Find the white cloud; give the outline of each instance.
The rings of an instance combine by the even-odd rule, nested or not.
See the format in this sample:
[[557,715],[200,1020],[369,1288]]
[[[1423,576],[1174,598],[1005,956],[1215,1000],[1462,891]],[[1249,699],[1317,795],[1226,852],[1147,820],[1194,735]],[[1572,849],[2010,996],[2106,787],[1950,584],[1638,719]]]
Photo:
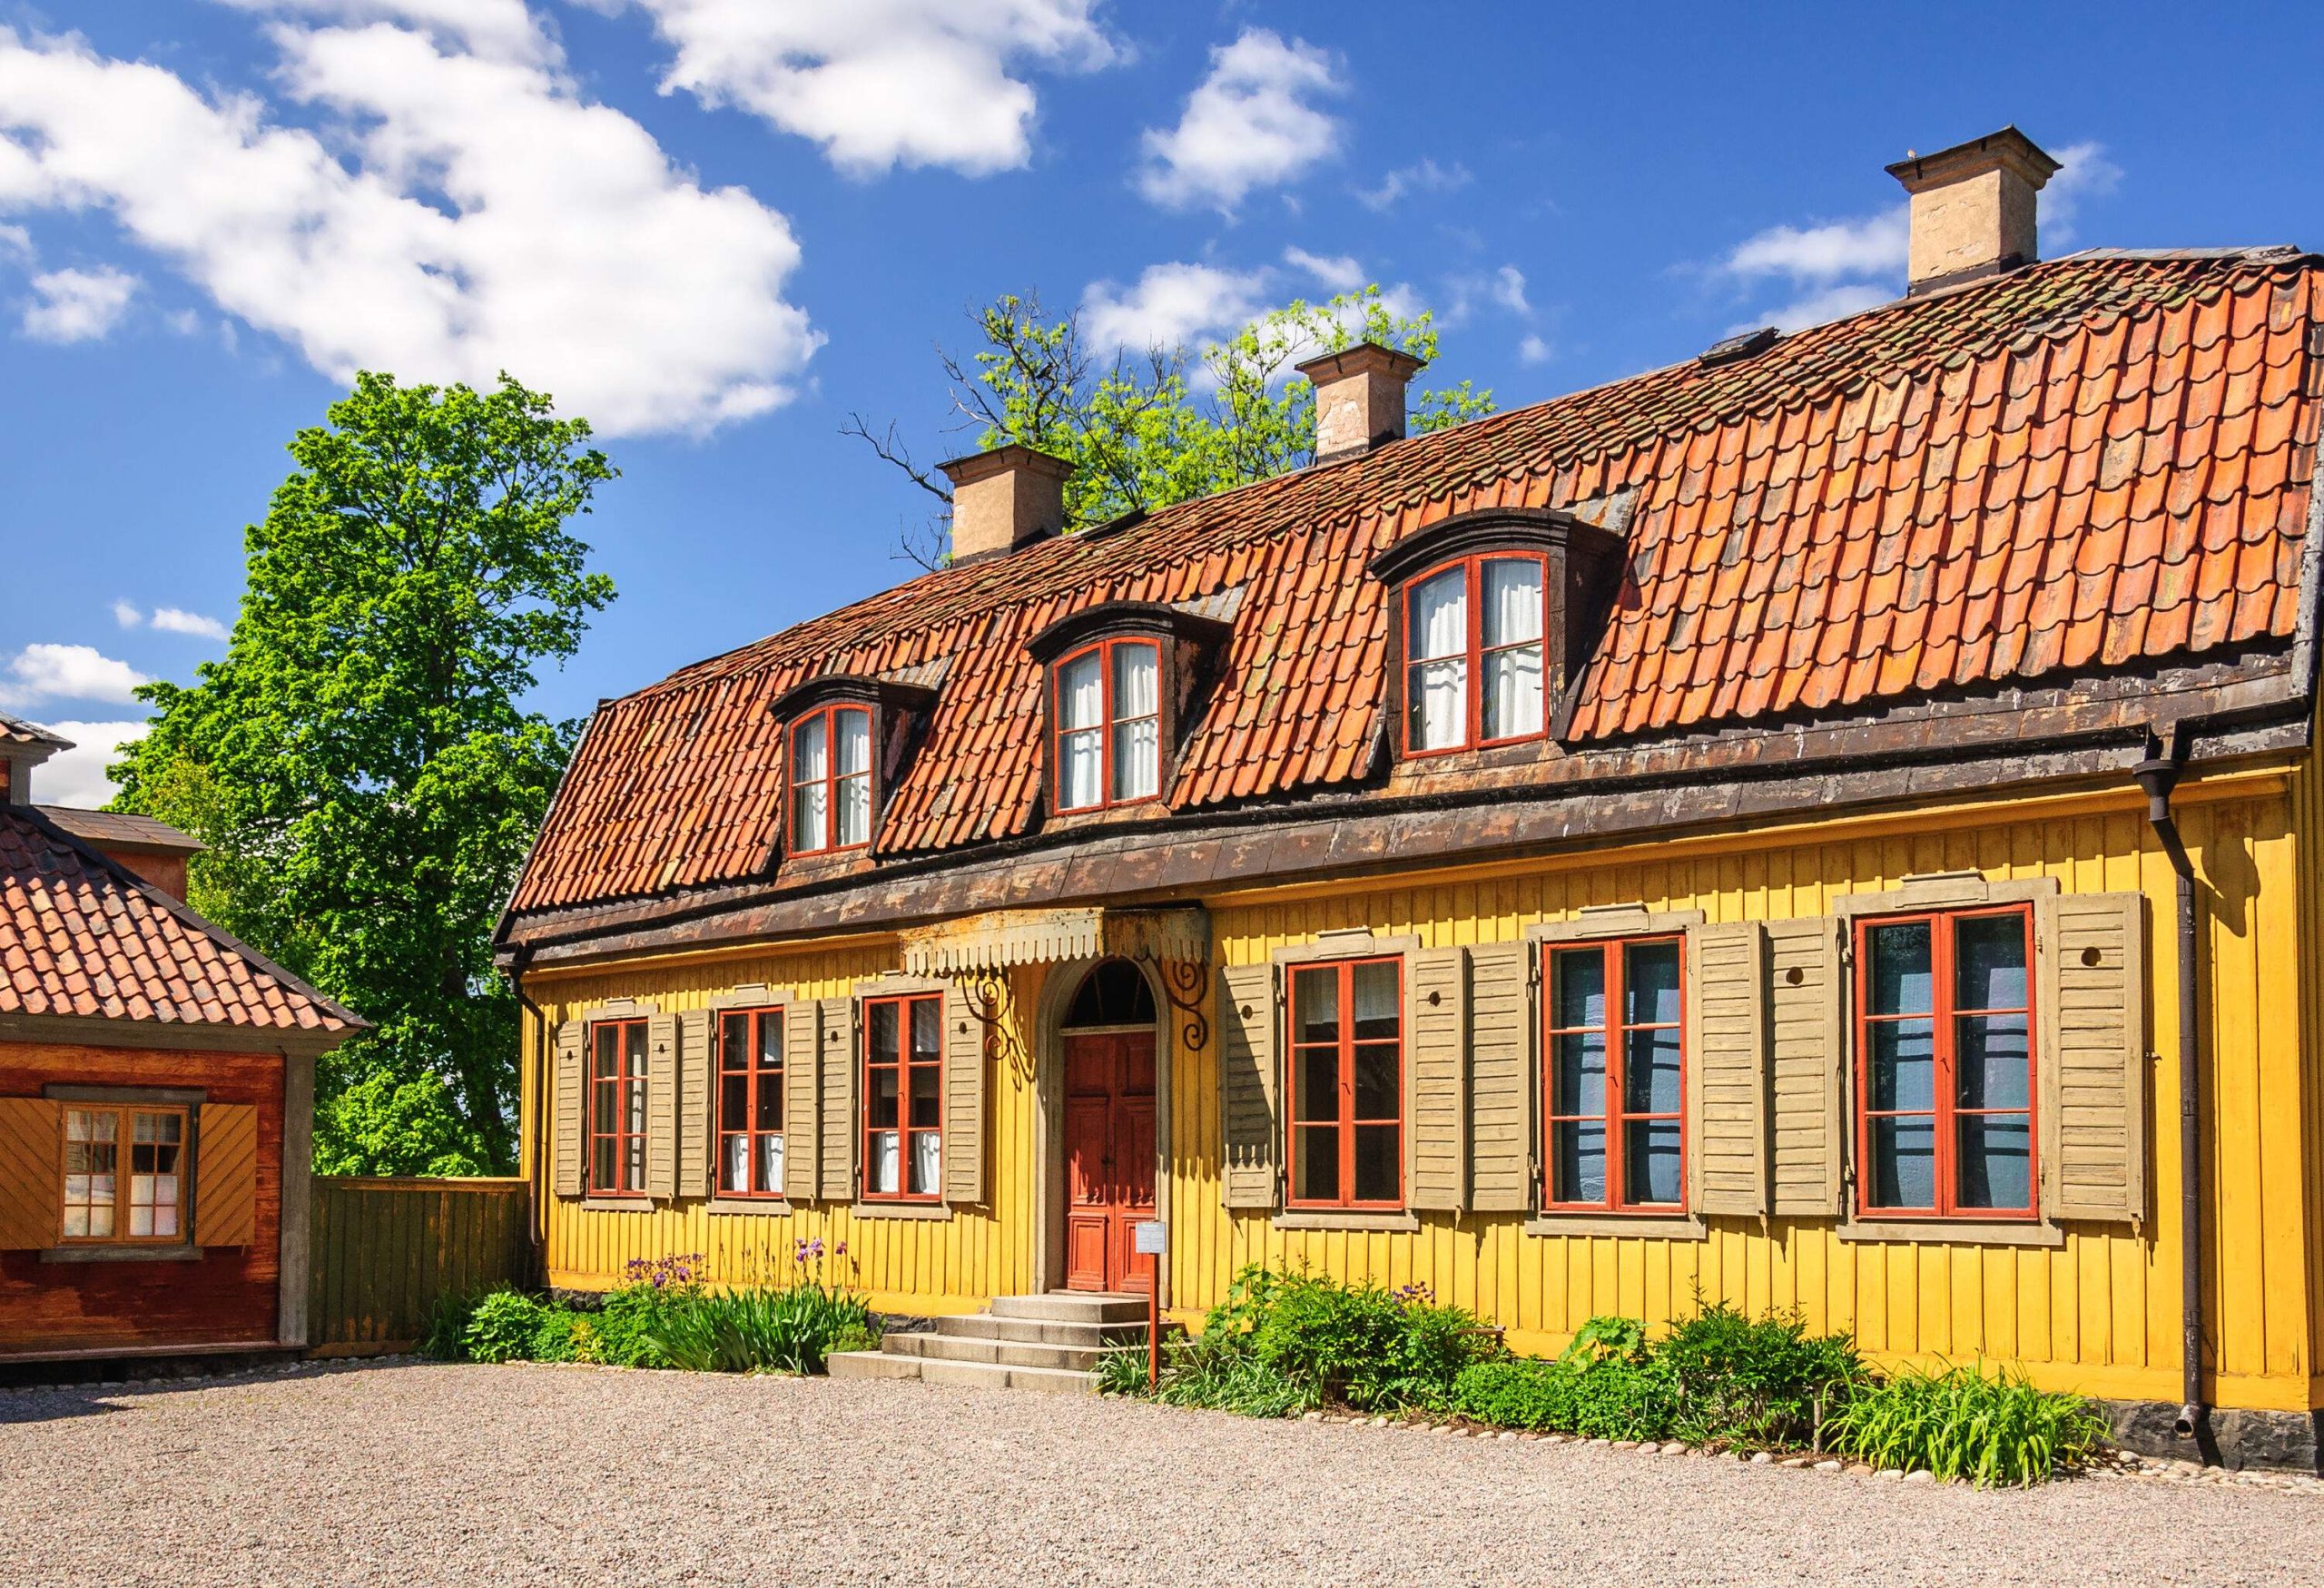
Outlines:
[[172,607],[161,607],[153,614],[150,623],[155,630],[205,638],[223,643],[229,637],[229,630],[223,623],[213,617]]
[[1327,291],[1334,293],[1353,292],[1367,284],[1368,277],[1360,262],[1351,255],[1322,256],[1294,246],[1285,249],[1283,259],[1286,264],[1312,277]]
[[1142,140],[1147,161],[1137,183],[1148,200],[1176,209],[1206,202],[1229,213],[1252,190],[1289,181],[1335,151],[1342,128],[1337,120],[1306,102],[1309,96],[1340,93],[1344,86],[1325,53],[1297,39],[1287,42],[1269,29],[1247,28],[1231,44],[1212,50],[1210,73],[1191,94],[1175,129],[1147,129]]
[[2040,193],[2038,217],[2040,242],[2045,252],[2055,252],[2074,242],[2075,225],[2083,200],[2107,197],[2117,189],[2125,173],[2106,156],[2104,145],[2095,141],[2082,141],[2063,147],[2055,153],[2063,168],[2050,179]]
[[33,276],[30,283],[39,301],[25,306],[21,321],[23,332],[34,340],[62,344],[103,339],[120,323],[140,282],[135,275],[108,266],[91,271],[66,269]]
[[13,709],[28,708],[40,701],[63,699],[129,703],[134,700],[134,688],[149,680],[124,663],[104,656],[90,646],[39,643],[26,646],[6,663],[5,679],[0,679],[0,707]]
[[107,764],[118,759],[121,747],[144,736],[151,725],[145,721],[103,722],[61,720],[42,725],[72,743],[73,748],[54,753],[34,771],[34,796],[37,803],[89,809],[101,808],[119,792],[104,774]]
[[1901,272],[1905,264],[1908,231],[1906,206],[1900,205],[1876,215],[1803,229],[1780,225],[1760,232],[1736,247],[1722,263],[1725,271],[1742,278],[1788,277],[1795,281],[1831,281],[1844,276]]
[[[445,49],[419,31],[386,25],[318,28],[281,23],[271,28],[283,98],[315,109],[328,123],[321,133],[279,123],[271,106],[251,96],[207,97],[162,67],[102,57],[77,38],[27,40],[0,27],[0,212],[106,210],[136,242],[167,259],[228,312],[288,340],[319,370],[343,380],[361,368],[391,369],[407,379],[488,383],[504,369],[612,433],[707,428],[775,407],[822,340],[780,292],[800,253],[786,220],[739,188],[704,189],[678,169],[635,121],[585,98],[556,69],[500,55]],[[341,15],[389,7],[319,2],[309,9]]]
[[1529,315],[1531,311],[1526,294],[1525,276],[1515,266],[1504,264],[1495,272],[1489,288],[1492,297],[1510,312],[1521,316]]
[[1120,57],[1093,16],[1098,0],[635,0],[676,54],[663,81],[664,92],[684,90],[710,106],[734,106],[822,145],[832,164],[860,176],[897,166],[940,166],[978,175],[1022,166],[1029,160],[1036,99],[1033,89],[1011,72],[1020,61],[1062,69],[1096,69]]
[[0,258],[29,264],[36,255],[29,232],[20,225],[0,224]]
[[245,11],[298,17],[320,24],[359,25],[381,22],[405,25],[453,49],[505,61],[546,65],[561,60],[561,54],[527,9],[524,0],[222,0],[224,5]]
[[134,629],[143,622],[143,616],[139,607],[124,599],[115,599],[111,605],[111,610],[119,626],[124,629]]
[[1466,186],[1473,180],[1472,174],[1463,164],[1441,165],[1432,158],[1424,157],[1413,164],[1387,172],[1375,188],[1356,191],[1359,201],[1377,212],[1389,209],[1409,193],[1452,192]]
[[1112,281],[1093,281],[1085,291],[1080,307],[1081,329],[1093,346],[1112,349],[1177,348],[1207,333],[1216,334],[1243,324],[1265,307],[1266,271],[1236,272],[1196,263],[1171,262],[1149,266],[1127,291]]
[[1732,335],[1770,325],[1787,333],[1836,320],[1887,303],[1898,296],[1894,285],[1847,281],[1820,290],[1729,327],[1726,334]]
[[1521,362],[1530,366],[1544,363],[1553,356],[1554,350],[1547,340],[1538,334],[1529,333],[1521,339],[1519,347],[1519,355]]

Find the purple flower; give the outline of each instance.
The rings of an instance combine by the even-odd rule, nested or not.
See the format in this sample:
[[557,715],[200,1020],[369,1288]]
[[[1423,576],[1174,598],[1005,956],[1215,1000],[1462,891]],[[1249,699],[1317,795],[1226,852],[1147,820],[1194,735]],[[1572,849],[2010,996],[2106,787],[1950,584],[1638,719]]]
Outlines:
[[848,1250],[847,1245],[843,1240],[837,1243],[832,1255],[844,1257]]

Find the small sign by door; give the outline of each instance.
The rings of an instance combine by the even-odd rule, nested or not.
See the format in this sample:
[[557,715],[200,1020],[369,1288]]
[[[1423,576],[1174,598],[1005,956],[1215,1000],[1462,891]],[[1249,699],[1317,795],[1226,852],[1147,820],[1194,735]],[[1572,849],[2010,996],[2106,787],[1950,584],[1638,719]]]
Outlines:
[[1166,1248],[1166,1226],[1159,1220],[1140,1220],[1134,1225],[1134,1251],[1139,1255],[1162,1255]]

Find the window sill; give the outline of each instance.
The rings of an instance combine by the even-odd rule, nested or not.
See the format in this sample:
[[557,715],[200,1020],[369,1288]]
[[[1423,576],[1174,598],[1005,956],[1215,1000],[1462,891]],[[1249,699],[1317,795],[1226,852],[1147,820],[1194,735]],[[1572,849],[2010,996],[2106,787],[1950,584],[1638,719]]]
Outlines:
[[942,1203],[889,1202],[872,1200],[857,1200],[851,1210],[858,1218],[945,1221],[954,1217],[952,1208]]
[[1651,1215],[1632,1216],[1587,1213],[1567,1214],[1550,1212],[1534,1214],[1522,1228],[1527,1235],[1538,1237],[1606,1237],[1685,1240],[1707,1240],[1709,1228],[1699,1217]]
[[1274,1228],[1289,1231],[1330,1230],[1411,1233],[1422,1228],[1418,1215],[1411,1211],[1377,1211],[1316,1209],[1291,1209],[1275,1213],[1271,1221]]
[[751,1216],[779,1217],[789,1216],[794,1211],[793,1205],[787,1198],[713,1198],[705,1205],[705,1211],[711,1216]]
[[1899,1220],[1876,1221],[1856,1220],[1839,1223],[1835,1232],[1838,1239],[1847,1242],[1948,1245],[1974,1245],[2028,1248],[2060,1248],[2065,1243],[2064,1231],[2053,1223],[2026,1221],[1982,1221],[1955,1219]]
[[185,1244],[160,1246],[70,1246],[49,1248],[38,1254],[42,1263],[75,1264],[128,1262],[199,1262],[204,1255],[203,1248]]
[[653,1210],[653,1199],[644,1195],[624,1196],[592,1195],[585,1196],[581,1202],[582,1210],[596,1212],[645,1212]]

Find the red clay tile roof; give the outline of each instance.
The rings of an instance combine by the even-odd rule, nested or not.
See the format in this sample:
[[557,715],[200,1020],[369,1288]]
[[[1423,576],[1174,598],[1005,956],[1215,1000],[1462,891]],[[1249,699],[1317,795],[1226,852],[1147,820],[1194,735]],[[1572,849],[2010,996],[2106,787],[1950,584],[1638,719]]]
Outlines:
[[1225,672],[1188,736],[1167,798],[1177,811],[1316,792],[1369,777],[1384,693],[1384,593],[1363,570],[1378,549],[1435,521],[1484,507],[1581,505],[1631,489],[1630,581],[1581,678],[1570,745],[1766,722],[2276,643],[2293,633],[2318,425],[2324,261],[2284,250],[2074,256],[1805,330],[1751,358],[1707,369],[1694,360],[1152,514],[1116,531],[1061,538],[925,577],[685,670],[606,706],[592,724],[510,905],[516,913],[763,876],[778,835],[781,737],[766,705],[803,678],[950,663],[926,736],[881,818],[878,855],[945,850],[1028,832],[1042,782],[1043,690],[1025,642],[1061,615],[1100,601],[1182,602],[1241,587]]
[[94,852],[35,813],[22,807],[0,807],[0,1015],[63,1016],[161,1023],[351,1032],[364,1022]]
[[72,743],[36,725],[0,713],[0,745],[40,745],[51,750],[73,748]]

